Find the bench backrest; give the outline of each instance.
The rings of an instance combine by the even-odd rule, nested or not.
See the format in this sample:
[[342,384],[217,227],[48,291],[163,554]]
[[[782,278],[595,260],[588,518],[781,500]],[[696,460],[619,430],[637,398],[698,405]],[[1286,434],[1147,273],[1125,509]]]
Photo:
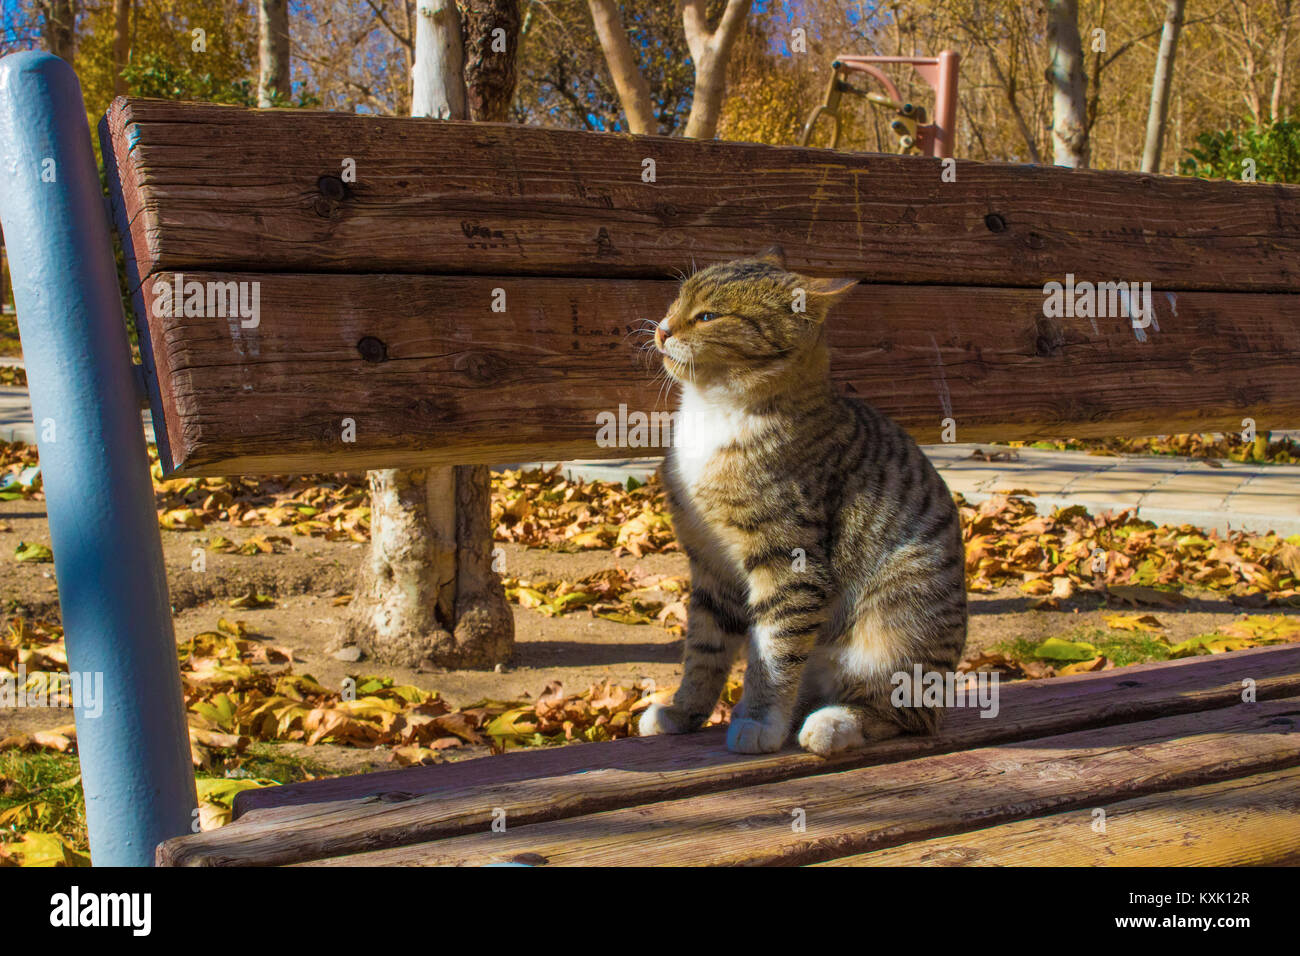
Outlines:
[[[597,415],[669,410],[628,332],[665,312],[681,272],[781,243],[794,270],[862,278],[829,328],[837,381],[899,420],[923,441],[937,441],[950,418],[958,441],[1239,429],[1249,416],[1261,431],[1300,425],[1300,188],[1119,173],[479,124],[119,99],[100,128],[120,232],[125,238],[158,440],[166,469],[192,474],[264,473],[649,454],[657,449],[598,445]],[[1152,315],[1137,318],[1113,285],[1092,296],[1084,283],[1150,283]],[[209,288],[218,307],[257,289],[257,319],[214,313]],[[179,274],[188,308],[164,309]]]

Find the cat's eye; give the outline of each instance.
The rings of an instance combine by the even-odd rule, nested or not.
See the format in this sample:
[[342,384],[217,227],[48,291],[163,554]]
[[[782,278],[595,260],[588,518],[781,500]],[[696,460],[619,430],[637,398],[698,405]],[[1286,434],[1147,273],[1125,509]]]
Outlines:
[[707,322],[715,319],[719,317],[718,313],[704,311],[696,314],[694,317],[694,322]]

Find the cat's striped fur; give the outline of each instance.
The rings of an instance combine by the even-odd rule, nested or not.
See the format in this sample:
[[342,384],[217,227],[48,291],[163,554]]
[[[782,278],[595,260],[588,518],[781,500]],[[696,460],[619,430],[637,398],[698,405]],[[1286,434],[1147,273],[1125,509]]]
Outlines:
[[[683,680],[670,704],[655,704],[641,717],[640,734],[677,733],[698,729],[712,711],[736,656],[749,641],[743,694],[728,731],[728,747],[743,753],[780,749],[794,728],[803,748],[823,755],[860,746],[871,738],[936,730],[940,710],[891,705],[892,676],[920,664],[924,672],[951,673],[963,653],[967,626],[963,550],[957,509],[943,481],[912,439],[901,428],[863,401],[837,394],[830,381],[824,322],[828,310],[856,283],[808,278],[786,271],[779,248],[760,256],[712,266],[689,277],[655,333],[666,371],[682,385],[680,411],[663,471],[677,539],[690,560],[691,586]],[[805,311],[795,311],[800,288],[806,297]]]

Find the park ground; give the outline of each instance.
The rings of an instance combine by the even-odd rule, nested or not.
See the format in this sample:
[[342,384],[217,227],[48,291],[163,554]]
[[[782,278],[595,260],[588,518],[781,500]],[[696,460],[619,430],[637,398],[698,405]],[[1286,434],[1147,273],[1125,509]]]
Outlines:
[[[493,671],[405,669],[353,657],[336,642],[368,543],[364,475],[338,475],[275,479],[164,479],[155,462],[155,489],[205,826],[221,825],[238,788],[478,756],[522,746],[548,746],[627,735],[652,695],[677,683],[689,587],[687,560],[677,551],[657,480],[585,481],[557,468],[494,472],[493,512],[502,570],[515,621],[514,657]],[[1156,524],[1121,509],[1091,511],[1084,505],[1042,507],[1028,488],[1002,488],[962,502],[971,608],[965,667],[1023,680],[1300,639],[1300,536]],[[21,706],[0,711],[0,860],[83,862],[86,848],[70,710]],[[51,671],[67,669],[35,449],[20,443],[0,446],[0,602],[8,630],[0,639],[0,668]],[[1134,470],[1160,452],[1193,450],[1201,460],[1258,457],[1286,474],[1296,446],[1289,439],[1251,449],[1231,439],[1124,445]],[[974,466],[1017,453],[991,447],[962,453]],[[742,676],[739,669],[713,719],[725,720]],[[123,541],[122,558],[128,561],[135,543]],[[1093,453],[1115,451],[1094,442]]]

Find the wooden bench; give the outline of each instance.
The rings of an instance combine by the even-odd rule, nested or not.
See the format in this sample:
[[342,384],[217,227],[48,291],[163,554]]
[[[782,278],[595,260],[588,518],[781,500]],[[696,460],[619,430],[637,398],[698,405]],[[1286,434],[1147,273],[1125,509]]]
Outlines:
[[[657,410],[655,370],[639,364],[627,333],[664,313],[681,271],[782,243],[794,269],[863,279],[830,324],[835,380],[902,422],[922,441],[1114,435],[1299,424],[1300,188],[480,124],[118,100],[99,127],[115,216],[128,264],[149,403],[166,472],[191,475],[256,474],[654,453],[597,444],[597,414]],[[998,718],[957,709],[939,737],[895,739],[831,762],[796,752],[748,758],[726,753],[719,733],[584,745],[241,793],[232,826],[164,842],[161,863],[751,863],[1036,862],[1043,846],[1068,863],[1213,858],[1279,862],[1298,853],[1295,828],[1258,826],[1294,809],[1300,650],[1282,647],[1003,688]],[[68,630],[69,657],[96,647],[100,665],[130,679],[108,650],[130,647],[132,662],[159,661],[150,695],[129,698],[113,730],[81,738],[93,853],[138,861],[144,844],[190,829],[177,804],[186,772],[178,680],[162,666],[171,624],[157,600],[162,560],[143,554],[138,598],[148,613],[115,617],[95,641]],[[1066,317],[1044,308],[1046,283],[1151,282],[1152,314]],[[63,67],[24,53],[0,117],[72,112]],[[54,536],[66,619],[70,577],[110,565],[111,550],[69,558]],[[137,481],[136,465],[87,453],[54,467]],[[207,291],[257,289],[258,315],[216,315]],[[97,226],[85,200],[74,211],[33,207],[62,235]],[[73,491],[47,481],[50,513],[85,514]],[[94,392],[116,410],[109,429],[129,446],[120,386]],[[47,308],[35,279],[19,289],[20,316]],[[74,350],[58,375],[96,374],[102,367]],[[200,290],[192,310],[162,308],[174,288]],[[63,150],[87,184],[85,148],[70,141]],[[42,131],[11,118],[34,155]],[[91,327],[107,343],[111,321],[102,308]],[[80,256],[38,253],[83,273]],[[1190,806],[1203,827],[1172,826]],[[93,605],[95,582],[83,583],[75,601]],[[36,343],[51,367],[60,342]],[[105,252],[93,249],[102,294]],[[1114,820],[1094,834],[1094,809]],[[1246,678],[1259,699],[1242,702]],[[93,308],[87,291],[71,307]]]
[[[638,366],[626,335],[673,298],[673,270],[750,253],[758,240],[783,242],[798,268],[864,277],[832,329],[837,378],[932,441],[950,417],[964,439],[1242,427],[1241,418],[1299,421],[1300,324],[1294,318],[1300,190],[957,162],[952,184],[938,162],[735,144],[607,136],[534,129],[120,102],[107,119],[122,185],[122,231],[130,236],[148,310],[153,280],[261,281],[263,321],[251,334],[188,318],[150,318],[159,418],[166,423],[170,466],[191,473],[628,454],[593,443],[596,414],[620,407],[654,410],[653,370]],[[1087,862],[1274,862],[1300,854],[1300,827],[1276,825],[1298,805],[1300,647],[1005,687],[996,719],[958,710],[938,737],[895,740],[831,762],[799,752],[757,757],[728,754],[720,732],[579,746],[241,793],[233,826],[164,843],[163,864],[700,864],[1044,861]],[[1153,283],[1155,316],[1144,330],[1128,317],[1045,318],[1043,284],[1067,276]],[[345,156],[356,161],[357,183],[342,184],[330,174]],[[357,420],[355,444],[337,438],[343,417]],[[1259,703],[1242,703],[1244,678],[1255,680]],[[491,311],[493,289],[505,290],[506,309]],[[654,159],[656,182],[641,181],[645,159]],[[1094,833],[1094,809],[1113,819]]]

